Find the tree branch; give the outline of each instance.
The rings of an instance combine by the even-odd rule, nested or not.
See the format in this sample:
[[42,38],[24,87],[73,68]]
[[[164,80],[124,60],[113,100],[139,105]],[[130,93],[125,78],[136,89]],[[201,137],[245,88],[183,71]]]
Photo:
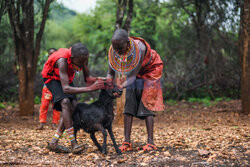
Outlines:
[[130,29],[130,25],[132,20],[133,12],[133,0],[129,0],[128,4],[129,2],[129,8],[126,20],[124,25],[124,29],[129,33]]
[[126,10],[127,0],[119,0],[118,3],[117,11],[116,16],[116,20],[115,29],[118,29],[122,27],[122,23],[124,16]]
[[1,20],[2,16],[6,13],[6,3],[8,3],[4,0],[1,0],[0,3],[1,1],[0,8],[0,22],[1,24]]
[[36,63],[37,61],[40,49],[40,45],[41,41],[45,26],[46,20],[48,16],[49,8],[51,2],[52,4],[53,0],[46,0],[43,11],[43,15],[39,31],[36,36],[35,49],[35,55],[34,62],[32,63]]
[[19,21],[19,14],[17,13],[19,9],[18,5],[16,10],[15,6],[14,1],[15,0],[10,0],[10,2],[7,7],[8,12],[10,21],[10,22],[14,23],[12,25],[15,30],[16,34],[18,37],[18,38],[22,39],[23,37],[23,35],[20,29],[19,24],[20,24]]

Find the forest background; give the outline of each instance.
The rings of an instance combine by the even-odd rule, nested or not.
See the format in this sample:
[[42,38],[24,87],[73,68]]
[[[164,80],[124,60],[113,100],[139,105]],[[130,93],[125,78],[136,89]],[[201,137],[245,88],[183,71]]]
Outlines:
[[[198,101],[202,102],[206,105],[211,105],[211,100],[220,101],[240,98],[240,89],[241,67],[238,47],[240,20],[240,1],[226,0],[215,1],[211,0],[197,4],[193,1],[189,0],[171,0],[167,1],[151,0],[135,0],[132,20],[130,30],[130,36],[136,36],[141,37],[150,43],[151,47],[159,53],[164,63],[162,82],[164,96],[164,100],[169,103],[175,103],[176,100],[187,100],[191,102]],[[69,48],[74,42],[82,42],[87,46],[90,52],[89,65],[92,76],[106,76],[108,66],[107,55],[112,35],[115,29],[117,2],[113,0],[97,0],[96,7],[87,13],[80,14],[67,8],[62,4],[55,1],[50,5],[50,10],[41,44],[40,55],[38,58],[37,73],[35,79],[35,103],[40,103],[41,92],[43,84],[42,78],[40,73],[47,58],[47,49],[52,48]],[[0,80],[0,106],[4,106],[4,102],[15,105],[18,98],[18,79],[15,73],[16,66],[14,55],[14,47],[8,15],[3,15],[0,26],[0,76],[3,80]],[[80,101],[93,100],[97,98],[98,92],[87,94],[82,94],[78,96]],[[35,21],[41,20],[42,13],[39,10],[39,1],[35,1]],[[82,74],[78,74],[75,80],[76,86],[84,85]]]

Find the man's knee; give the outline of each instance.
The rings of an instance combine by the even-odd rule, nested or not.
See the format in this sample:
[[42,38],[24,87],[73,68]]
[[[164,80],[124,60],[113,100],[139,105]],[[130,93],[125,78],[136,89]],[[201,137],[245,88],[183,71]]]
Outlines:
[[61,103],[62,108],[66,107],[70,107],[70,99],[68,98],[63,98],[65,99],[61,100],[60,105]]

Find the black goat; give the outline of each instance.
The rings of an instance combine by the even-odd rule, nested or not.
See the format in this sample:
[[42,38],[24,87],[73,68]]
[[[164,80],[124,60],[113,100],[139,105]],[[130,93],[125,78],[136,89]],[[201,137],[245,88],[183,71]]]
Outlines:
[[[107,129],[112,140],[116,151],[118,154],[122,154],[116,143],[115,138],[113,134],[112,127],[112,122],[114,118],[113,107],[113,98],[114,100],[113,94],[114,92],[118,92],[120,91],[116,89],[109,85],[105,85],[109,88],[107,89],[102,89],[98,100],[90,104],[82,103],[77,104],[76,110],[75,111],[73,115],[73,124],[75,136],[76,137],[77,132],[81,127],[85,132],[89,133],[92,140],[101,152],[105,154],[107,153],[106,148],[107,133],[106,130]],[[101,131],[103,135],[103,143],[102,148],[100,145],[97,140],[94,133],[98,131]]]

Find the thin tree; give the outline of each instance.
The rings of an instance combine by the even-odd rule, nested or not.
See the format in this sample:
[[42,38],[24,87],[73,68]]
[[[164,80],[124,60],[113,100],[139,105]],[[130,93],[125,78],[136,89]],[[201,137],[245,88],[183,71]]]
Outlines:
[[[133,0],[118,0],[117,4],[116,21],[115,28],[117,29],[122,28],[126,30],[128,33],[130,30],[130,25],[132,20],[133,12]],[[125,15],[127,15],[126,20],[125,19]]]
[[241,91],[241,95],[242,103],[243,113],[248,114],[250,114],[250,1],[248,0],[244,0],[244,4],[242,5],[241,12],[241,23],[239,41],[240,45],[239,46],[240,53],[242,65],[242,76]]
[[37,34],[35,31],[35,18],[34,20],[35,15],[34,8],[34,0],[5,0],[10,23],[11,25],[15,50],[15,63],[16,71],[18,76],[19,84],[19,103],[20,115],[32,115],[34,112],[34,80],[36,72],[37,67],[37,63],[40,50],[40,45],[45,26],[46,21],[48,14],[50,4],[54,0],[41,0],[37,2],[41,4],[42,10],[42,19]]

